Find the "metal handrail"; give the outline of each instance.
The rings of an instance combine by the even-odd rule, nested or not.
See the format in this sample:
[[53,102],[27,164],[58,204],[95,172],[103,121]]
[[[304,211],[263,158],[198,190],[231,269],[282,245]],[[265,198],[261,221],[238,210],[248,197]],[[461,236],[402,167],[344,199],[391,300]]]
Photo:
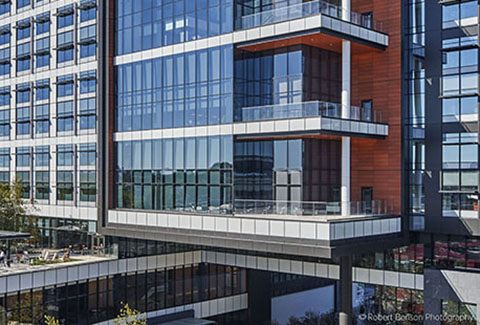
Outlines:
[[248,107],[241,108],[239,119],[243,122],[249,122],[265,120],[310,117],[316,117],[320,116],[324,117],[341,118],[369,122],[382,123],[382,117],[380,112],[360,107],[352,106],[346,107],[341,104],[322,101],[312,101],[306,102],[282,104],[278,104],[262,106]]
[[311,16],[318,14],[322,14],[346,21],[370,29],[385,33],[383,23],[374,20],[370,17],[362,15],[358,13],[344,9],[340,6],[334,5],[324,1],[318,0],[306,2],[289,6],[256,13],[239,17],[237,21],[237,28],[242,29],[252,28],[264,25]]
[[391,213],[391,209],[385,200],[360,201],[352,202],[324,202],[302,201],[266,200],[251,200],[237,199],[235,202],[235,214],[244,215],[254,214],[255,215],[281,215],[304,216],[339,216],[343,215],[348,216],[363,216],[386,215]]

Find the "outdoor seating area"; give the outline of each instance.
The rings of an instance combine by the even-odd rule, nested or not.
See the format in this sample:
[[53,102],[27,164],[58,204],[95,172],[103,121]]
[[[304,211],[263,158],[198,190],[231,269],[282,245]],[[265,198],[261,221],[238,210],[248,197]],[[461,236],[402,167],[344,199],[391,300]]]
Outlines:
[[97,257],[111,257],[110,251],[106,251],[103,247],[96,247],[93,249],[89,249],[85,247],[79,250],[75,250],[70,247],[63,249],[49,249],[21,247],[14,249],[13,248],[9,259],[4,246],[0,252],[0,275],[10,269],[15,270],[28,268],[29,266],[33,267],[37,266],[58,264],[82,261]]
[[[0,276],[15,273],[31,272],[39,269],[60,267],[66,265],[76,264],[97,261],[108,259],[116,258],[112,251],[96,248],[98,249],[69,250],[69,248],[63,249],[52,249],[32,248],[29,250],[21,248],[16,252],[12,250],[11,257],[8,261],[6,253],[2,250],[0,253]],[[4,252],[3,258],[1,253]]]

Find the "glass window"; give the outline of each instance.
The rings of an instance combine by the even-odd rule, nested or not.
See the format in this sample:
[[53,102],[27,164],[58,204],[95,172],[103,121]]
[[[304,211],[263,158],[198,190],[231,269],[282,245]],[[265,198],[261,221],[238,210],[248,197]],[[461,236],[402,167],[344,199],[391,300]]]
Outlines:
[[288,165],[288,157],[287,140],[284,140],[280,141],[274,141],[274,168],[277,169],[286,169]]
[[30,172],[28,171],[17,171],[16,174],[16,180],[20,181],[22,186],[22,198],[25,199],[29,199],[30,197]]
[[96,98],[86,98],[80,100],[80,110],[79,114],[80,122],[80,130],[96,129]]
[[57,200],[62,201],[73,201],[73,172],[69,171],[58,171],[57,174]]
[[73,60],[73,50],[74,46],[73,41],[73,31],[67,31],[69,32],[59,33],[57,36],[57,63],[61,63]]
[[80,30],[80,57],[83,58],[93,56],[95,56],[96,52],[96,25],[91,25],[86,27],[82,27]]
[[60,29],[69,26],[73,25],[73,18],[74,10],[73,5],[68,5],[57,9],[57,28]]
[[79,150],[80,158],[80,166],[95,166],[96,164],[96,144],[94,143],[88,143],[86,144],[80,144]]
[[36,171],[35,174],[35,198],[38,200],[48,200],[49,198],[49,172],[47,171]]
[[17,41],[25,39],[30,37],[31,35],[31,28],[30,21],[29,19],[25,19],[17,22]]
[[73,145],[58,145],[57,148],[57,166],[73,166],[73,160],[74,150]]
[[30,147],[17,147],[16,152],[16,166],[19,167],[30,167]]
[[208,168],[211,169],[219,169],[220,167],[220,138],[218,137],[209,137],[208,140]]
[[80,10],[81,8],[80,15],[80,22],[85,22],[91,20],[96,19],[96,0],[82,0],[80,4]]
[[4,26],[0,26],[0,45],[4,45],[10,43],[11,38],[10,25],[2,25]]
[[30,5],[30,0],[17,0],[17,9],[19,9]]
[[35,148],[35,166],[40,167],[48,167],[49,165],[49,161],[50,157],[49,152],[49,147],[47,146],[40,146]]
[[95,202],[96,200],[96,190],[97,186],[96,181],[96,171],[80,171],[80,201],[85,202]]
[[73,102],[71,101],[67,101],[65,102],[61,102],[57,103],[57,132],[61,132],[72,131],[73,129]]
[[2,3],[0,3],[0,15],[2,15],[10,12],[10,9],[11,3],[9,0],[8,2]]
[[37,21],[36,26],[36,35],[39,35],[44,33],[48,33],[50,29],[50,20],[49,16],[50,14],[51,13],[47,12],[39,15],[37,15],[36,20]]

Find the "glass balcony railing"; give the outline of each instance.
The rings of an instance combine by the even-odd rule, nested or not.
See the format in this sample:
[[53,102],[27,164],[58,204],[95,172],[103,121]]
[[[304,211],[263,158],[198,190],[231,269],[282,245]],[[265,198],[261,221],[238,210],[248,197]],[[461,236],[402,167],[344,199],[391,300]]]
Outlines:
[[[350,202],[325,202],[293,201],[269,200],[245,200],[237,199],[235,202],[235,214],[240,215],[273,215],[296,216],[319,216],[336,217],[362,216],[376,216],[392,214],[392,208],[388,205],[387,201],[381,200]],[[342,216],[342,208],[349,212]]]
[[[340,6],[334,5],[324,1],[317,0],[280,8],[270,10],[244,16],[238,18],[236,23],[237,29],[247,29],[280,22],[307,17],[319,14],[323,14],[335,18],[348,21],[352,23],[366,28],[385,33],[385,31],[382,23],[372,19],[371,15],[364,15],[354,12],[345,10]],[[348,17],[350,19],[345,19],[344,17]]]
[[[260,121],[282,119],[303,118],[312,117],[319,117],[344,118],[342,114],[343,105],[336,103],[332,103],[321,101],[310,101],[312,102],[306,102],[281,104],[262,106],[241,108],[237,117],[237,121],[246,122]],[[348,117],[345,119],[378,123],[382,123],[381,113],[374,111],[370,108],[351,106],[348,109]]]

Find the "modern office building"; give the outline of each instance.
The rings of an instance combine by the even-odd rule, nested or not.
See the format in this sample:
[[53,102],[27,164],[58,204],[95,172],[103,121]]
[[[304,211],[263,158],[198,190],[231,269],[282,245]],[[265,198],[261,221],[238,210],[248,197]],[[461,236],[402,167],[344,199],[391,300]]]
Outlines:
[[405,25],[404,29],[403,106],[405,169],[405,217],[410,218],[410,229],[417,242],[423,245],[425,264],[430,267],[424,269],[425,284],[424,301],[425,312],[438,314],[447,310],[460,313],[465,307],[478,313],[480,298],[475,284],[480,280],[479,239],[479,203],[478,126],[478,97],[479,93],[478,78],[478,3],[474,1],[410,1],[404,5]]
[[[332,303],[321,311],[336,310],[343,325],[360,313],[476,316],[480,303],[479,277],[478,152],[478,1],[362,0],[305,1],[299,0],[19,0],[0,3],[0,181],[23,180],[24,198],[34,200],[43,246],[98,245],[118,249],[118,260],[71,270],[0,280],[5,317],[20,320],[24,314],[17,305],[23,301],[32,320],[41,306],[69,323],[95,323],[113,319],[122,299],[153,318],[167,314],[194,311],[194,316],[227,324],[271,322],[285,295],[322,287],[330,293]],[[373,304],[352,310],[352,291],[360,286]],[[88,318],[72,316],[87,310],[73,309],[69,299],[90,304]],[[180,254],[169,261],[167,254]]]
[[[97,206],[96,202],[97,144],[97,78],[98,66],[97,43],[97,6],[95,1],[5,1],[0,4],[1,64],[0,80],[1,86],[1,178],[4,183],[20,178],[24,189],[23,198],[35,201],[34,214],[40,216],[39,223],[45,244],[64,247],[70,244],[88,244],[87,232],[96,233]],[[69,230],[81,230],[76,232],[66,232]]]
[[100,112],[99,122],[108,132],[100,132],[99,154],[102,185],[99,194],[99,224],[102,234],[250,251],[265,254],[290,255],[331,260],[340,265],[339,307],[341,322],[348,322],[352,307],[352,253],[371,250],[374,241],[380,249],[404,244],[409,219],[402,218],[402,184],[401,51],[402,35],[401,4],[382,1],[305,2],[301,1],[179,1],[145,2],[117,1],[105,3],[107,38],[101,47],[104,80],[100,81],[105,109]]

